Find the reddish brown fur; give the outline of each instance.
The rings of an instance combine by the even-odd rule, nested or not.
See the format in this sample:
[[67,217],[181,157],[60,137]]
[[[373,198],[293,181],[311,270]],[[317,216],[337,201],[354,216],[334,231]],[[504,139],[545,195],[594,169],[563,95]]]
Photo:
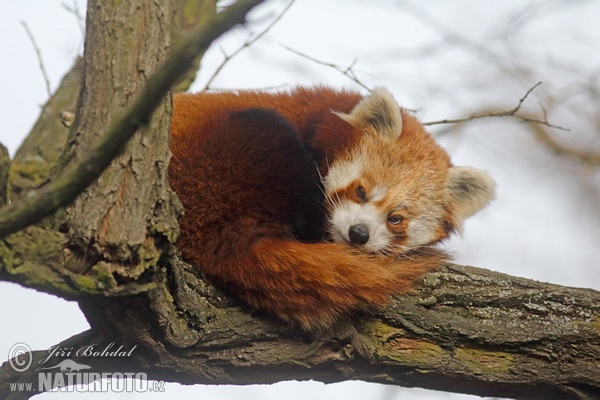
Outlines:
[[[329,162],[334,159],[339,151],[346,150],[357,139],[360,132],[348,124],[343,123],[332,111],[350,112],[363,96],[354,92],[338,91],[325,87],[313,89],[307,88],[296,88],[292,95],[284,92],[268,94],[264,92],[247,91],[210,93],[197,95],[179,94],[174,96],[174,113],[171,126],[171,132],[174,137],[172,146],[179,146],[177,137],[194,137],[194,142],[201,139],[210,129],[214,129],[215,119],[209,116],[249,108],[263,108],[277,111],[295,127],[307,145],[323,154],[313,154],[318,159],[320,172],[325,176]],[[176,153],[177,147],[172,152]],[[181,145],[187,147],[187,143]]]
[[[269,312],[285,321],[298,324],[305,329],[325,328],[353,310],[362,310],[385,305],[391,296],[411,289],[415,278],[443,261],[444,255],[433,251],[425,251],[416,258],[412,256],[395,257],[365,254],[346,245],[333,243],[308,243],[297,240],[286,223],[286,203],[303,200],[291,198],[296,182],[277,182],[277,169],[287,167],[286,153],[280,157],[267,150],[261,151],[263,144],[258,141],[249,147],[235,141],[222,143],[218,140],[224,125],[232,132],[252,130],[253,126],[231,123],[228,118],[232,111],[258,107],[275,110],[292,124],[311,148],[323,175],[339,152],[345,150],[355,142],[359,132],[330,111],[349,112],[361,98],[359,94],[322,89],[298,89],[291,95],[250,92],[191,95],[175,95],[171,133],[173,158],[169,167],[170,184],[183,202],[186,214],[180,221],[181,235],[177,244],[186,259],[252,306]],[[269,167],[276,170],[269,182],[282,187],[282,191],[263,190],[259,178],[270,173]],[[256,129],[256,135],[273,128],[274,121]],[[269,157],[268,166],[257,161]]]

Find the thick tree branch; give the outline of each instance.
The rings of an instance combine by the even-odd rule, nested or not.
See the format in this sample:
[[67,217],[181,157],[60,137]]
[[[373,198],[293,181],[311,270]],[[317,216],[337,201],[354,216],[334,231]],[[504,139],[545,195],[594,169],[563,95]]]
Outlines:
[[261,0],[241,0],[234,5],[203,24],[181,40],[167,60],[159,67],[122,116],[109,127],[106,134],[76,163],[71,165],[51,183],[21,201],[1,210],[0,215],[0,237],[15,232],[44,218],[60,207],[68,204],[98,177],[115,156],[121,152],[127,142],[140,127],[147,123],[149,116],[180,77],[187,72],[198,54],[206,50],[214,40],[233,26],[244,21],[247,13],[255,6],[261,3]]
[[109,264],[100,262],[90,269],[87,265],[89,261],[77,253],[69,250],[68,239],[65,234],[36,226],[32,226],[0,240],[0,280],[17,283],[25,287],[34,289],[70,300],[77,300],[94,296],[119,296],[135,294],[146,291],[155,286],[153,282],[117,282],[110,269]]
[[[482,395],[527,399],[591,399],[600,389],[600,294],[593,290],[570,288],[531,281],[477,268],[451,265],[427,274],[422,280],[422,286],[415,293],[395,299],[389,307],[370,316],[359,316],[338,326],[331,332],[308,334],[293,330],[267,316],[254,314],[202,280],[193,268],[175,260],[168,270],[156,274],[156,287],[145,293],[123,298],[98,298],[82,301],[81,306],[101,343],[115,342],[126,345],[139,344],[132,357],[126,360],[75,359],[81,363],[92,365],[95,371],[113,371],[117,361],[120,368],[148,373],[149,378],[183,383],[226,384],[270,383],[290,379],[309,379],[331,382],[353,379]],[[14,376],[6,362],[0,371],[0,396],[9,395],[8,384]],[[38,379],[36,369],[19,378],[21,382]]]

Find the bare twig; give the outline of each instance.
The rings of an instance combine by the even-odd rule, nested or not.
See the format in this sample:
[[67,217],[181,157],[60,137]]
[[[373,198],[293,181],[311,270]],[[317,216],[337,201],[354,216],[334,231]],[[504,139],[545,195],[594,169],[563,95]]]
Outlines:
[[542,124],[530,124],[530,127],[538,141],[557,155],[564,156],[577,160],[589,166],[594,167],[600,165],[600,153],[590,151],[586,151],[560,143],[549,134]]
[[428,126],[444,124],[454,124],[468,122],[477,119],[493,117],[513,117],[525,122],[534,123],[547,126],[548,127],[565,131],[569,131],[569,129],[561,126],[552,124],[548,122],[546,112],[544,115],[544,119],[538,119],[523,115],[519,113],[524,102],[533,90],[542,84],[542,82],[538,82],[528,90],[513,109],[503,111],[474,114],[466,118],[450,119],[445,119],[436,121],[424,122],[423,125]]
[[418,6],[416,2],[398,2],[399,6],[407,10],[421,22],[431,27],[434,31],[439,33],[443,36],[442,41],[462,47],[471,52],[478,55],[480,60],[484,60],[494,67],[501,71],[508,76],[512,76],[515,72],[514,66],[507,64],[504,59],[493,51],[490,46],[484,44],[467,36],[462,34],[461,31],[454,28],[444,20],[438,18],[431,13],[429,13],[425,7]]
[[366,90],[370,91],[372,90],[368,86],[358,79],[353,69],[357,62],[357,58],[347,67],[343,67],[339,65],[327,62],[317,59],[299,51],[282,44],[280,44],[283,48],[289,51],[306,59],[316,63],[336,70]]
[[240,0],[212,19],[203,24],[182,38],[169,57],[155,71],[124,113],[112,123],[99,141],[95,143],[82,159],[69,165],[62,174],[45,187],[30,193],[17,203],[0,209],[0,238],[40,221],[60,207],[69,204],[99,176],[110,163],[124,148],[126,144],[136,131],[147,122],[153,112],[176,81],[187,72],[198,54],[206,50],[212,42],[233,26],[244,22],[246,14],[253,8],[262,2],[262,0]]
[[244,43],[237,49],[232,53],[228,55],[222,48],[222,52],[225,57],[221,63],[215,70],[204,86],[202,91],[206,91],[210,89],[211,84],[229,61],[236,56],[245,49],[250,47],[272,29],[275,24],[282,19],[282,18],[295,2],[295,0],[291,0],[289,3],[281,12],[266,28],[256,35],[250,34]]
[[36,57],[37,57],[42,74],[45,82],[48,98],[51,98],[52,95],[51,90],[50,83],[44,64],[39,47],[38,47],[35,39],[26,22],[22,21],[21,22],[31,42],[36,53]]
[[74,15],[76,17],[82,36],[82,38],[85,34],[85,19],[81,11],[77,2],[78,1],[73,1],[73,5],[71,6],[65,3],[62,4],[62,7],[70,13]]

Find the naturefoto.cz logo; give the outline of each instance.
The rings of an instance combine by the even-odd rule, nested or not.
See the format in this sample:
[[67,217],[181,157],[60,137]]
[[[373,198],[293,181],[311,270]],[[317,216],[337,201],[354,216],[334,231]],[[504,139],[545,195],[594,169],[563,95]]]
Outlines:
[[[147,392],[164,391],[164,382],[154,381],[148,381],[146,374],[141,372],[93,372],[93,358],[109,358],[130,357],[137,346],[128,349],[123,346],[117,346],[114,342],[100,348],[96,345],[90,345],[79,348],[54,346],[48,350],[48,354],[34,364],[33,359],[33,354],[30,347],[23,343],[18,343],[12,346],[9,352],[9,363],[14,371],[21,373],[33,370],[38,374],[30,374],[33,378],[28,382],[14,382],[10,384],[11,391],[30,392],[64,391],[75,392]],[[78,361],[71,359],[76,357]]]

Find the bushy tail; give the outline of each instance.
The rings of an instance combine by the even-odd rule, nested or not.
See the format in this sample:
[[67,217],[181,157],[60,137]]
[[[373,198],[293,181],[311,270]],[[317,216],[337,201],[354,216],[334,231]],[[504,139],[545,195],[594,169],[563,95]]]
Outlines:
[[351,311],[371,309],[388,303],[391,295],[405,293],[414,287],[413,280],[425,272],[442,264],[445,256],[438,252],[428,251],[413,257],[398,258],[393,256],[371,255],[355,251],[343,244],[329,243],[304,243],[296,241],[270,238],[262,238],[255,243],[249,256],[237,262],[232,275],[221,269],[220,278],[227,274],[226,284],[251,306],[268,311],[283,320],[297,325],[307,330],[327,328]]

